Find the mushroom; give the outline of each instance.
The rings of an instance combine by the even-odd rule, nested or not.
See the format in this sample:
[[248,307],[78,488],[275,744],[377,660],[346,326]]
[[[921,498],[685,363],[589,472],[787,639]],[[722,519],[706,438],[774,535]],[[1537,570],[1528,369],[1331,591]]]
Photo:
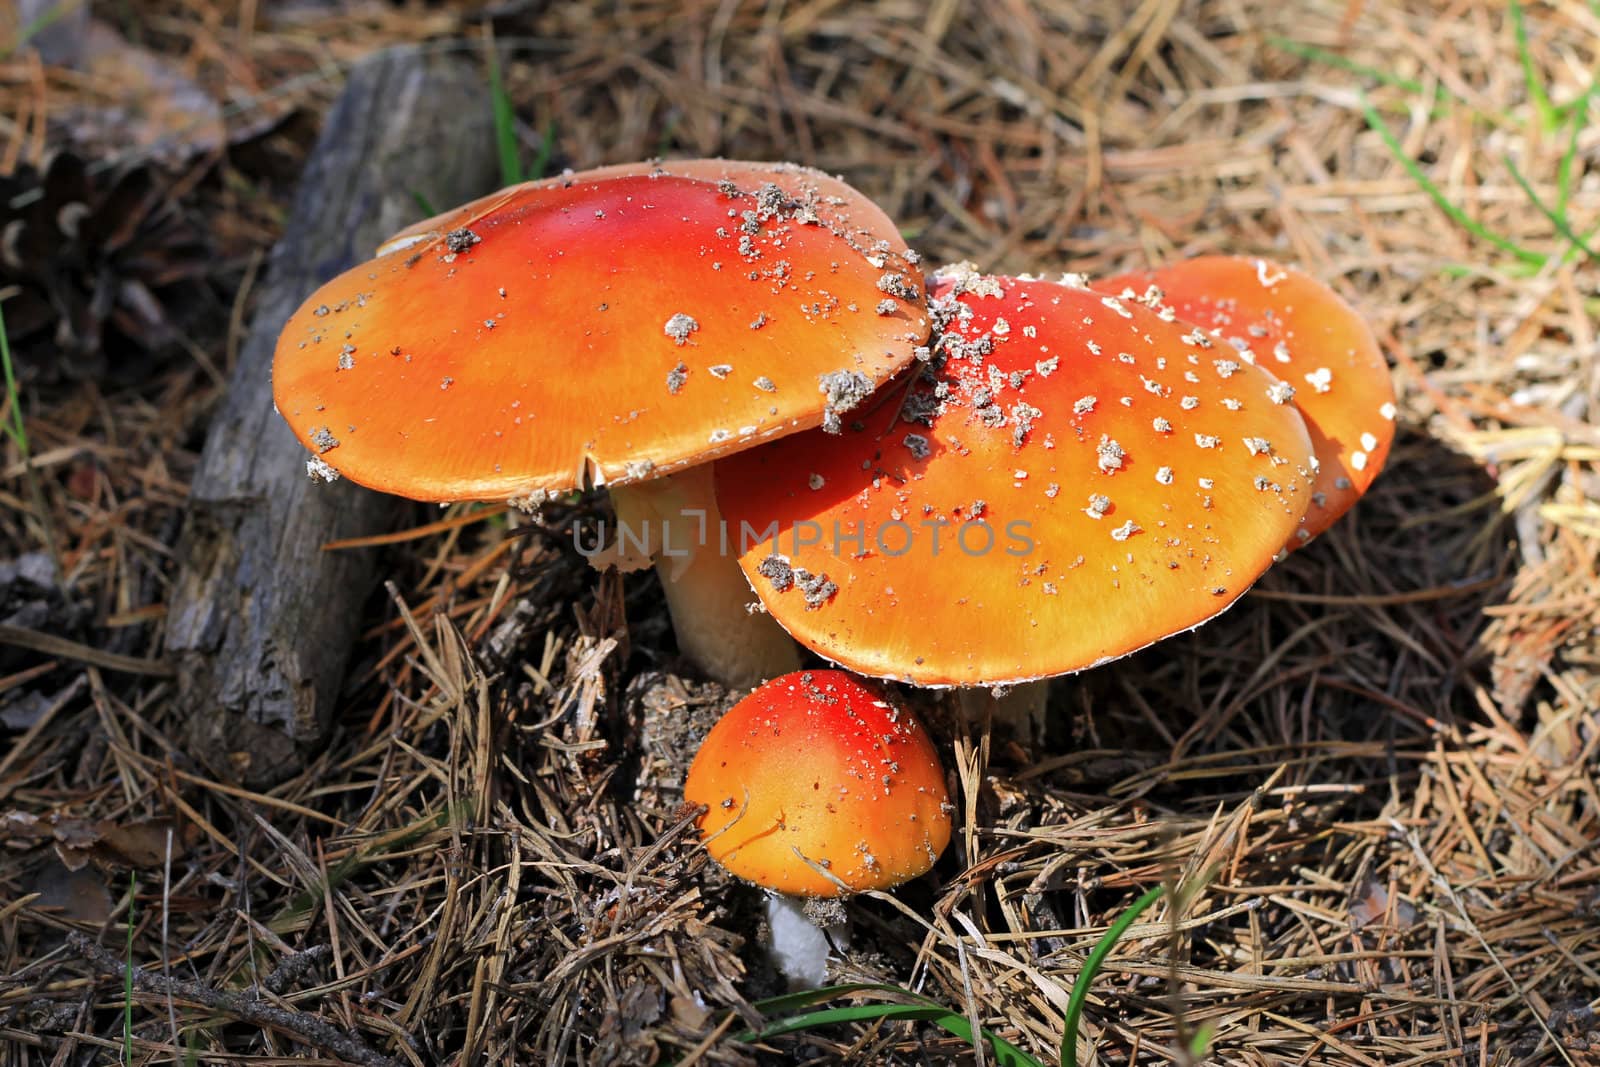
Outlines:
[[[1137,304],[1063,282],[981,276],[963,266],[934,275],[932,361],[923,373],[860,416],[843,435],[803,434],[722,460],[715,467],[719,504],[730,523],[777,523],[776,537],[741,547],[740,562],[771,614],[801,643],[850,670],[925,686],[1011,687],[1098,665],[1205,622],[1234,602],[1268,566],[1300,521],[1310,497],[1313,454],[1297,409],[1272,401],[1276,380],[1203,332]],[[1022,707],[1034,712],[1043,694],[1035,686]]]
[[1181,261],[1153,270],[1117,276],[1093,283],[1097,290],[1170,307],[1180,320],[1198,325],[1231,345],[1242,359],[1259,364],[1283,381],[1273,399],[1297,406],[1307,426],[1318,462],[1309,511],[1288,542],[1292,550],[1329,528],[1365,492],[1384,465],[1394,437],[1395,397],[1388,364],[1370,327],[1339,295],[1314,277],[1274,262],[1257,258],[1207,256]]
[[907,363],[928,332],[920,271],[883,212],[841,182],[796,166],[713,161],[619,167],[514,187],[403,231],[383,244],[380,255],[325,284],[287,321],[274,357],[276,407],[312,454],[311,471],[424,501],[508,500],[529,508],[571,490],[605,486],[642,554],[656,556],[681,648],[708,673],[728,685],[746,685],[799,664],[792,642],[771,621],[748,615],[752,593],[729,555],[711,489],[708,460],[799,430],[829,425]]
[[[925,730],[909,712],[896,706],[880,686],[831,669],[788,674],[765,683],[732,708],[708,733],[687,774],[685,801],[706,807],[700,826],[709,855],[732,874],[769,891],[769,916],[776,955],[792,981],[821,984],[828,945],[811,922],[800,920],[801,900],[830,900],[854,893],[891,888],[927,872],[949,842],[952,812],[938,755]],[[843,909],[834,909],[824,920],[842,924]]]

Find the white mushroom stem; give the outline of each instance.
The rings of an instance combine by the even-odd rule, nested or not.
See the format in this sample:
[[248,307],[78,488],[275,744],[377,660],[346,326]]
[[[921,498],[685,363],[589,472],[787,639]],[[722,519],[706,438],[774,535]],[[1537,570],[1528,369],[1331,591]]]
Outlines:
[[[820,988],[827,981],[827,962],[834,944],[843,949],[849,945],[849,924],[847,919],[818,926],[808,913],[804,901],[800,898],[769,891],[767,895],[767,918],[771,936],[771,952],[775,963],[792,990]],[[842,909],[837,909],[834,914],[843,916]]]
[[957,691],[962,714],[970,721],[980,724],[986,715],[991,717],[994,724],[1007,728],[1021,745],[1028,746],[1044,738],[1049,683],[1048,679],[1014,685],[1003,695],[996,697],[988,687],[966,688]]
[[703,465],[671,476],[609,489],[618,522],[619,565],[625,567],[629,552],[654,558],[681,651],[708,675],[730,688],[744,688],[800,668],[797,644],[767,613],[749,609],[758,600],[738,565],[739,531],[724,529],[716,502],[710,465]]

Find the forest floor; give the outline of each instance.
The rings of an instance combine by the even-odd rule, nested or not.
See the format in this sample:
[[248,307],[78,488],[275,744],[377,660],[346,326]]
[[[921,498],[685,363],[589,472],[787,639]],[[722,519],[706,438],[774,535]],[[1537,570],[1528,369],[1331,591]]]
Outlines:
[[[4,418],[20,407],[30,460],[11,431],[0,443],[0,1064],[277,1063],[313,1056],[405,1064],[968,1063],[994,1056],[923,1022],[853,1023],[737,1043],[779,982],[760,949],[760,898],[710,865],[679,808],[686,761],[728,698],[680,664],[653,575],[595,575],[567,536],[601,501],[547,508],[542,533],[509,524],[501,508],[454,507],[379,549],[386,588],[373,596],[331,739],[288,781],[251,791],[185,756],[162,625],[189,481],[302,164],[351,63],[398,42],[484,55],[489,31],[501,47],[525,164],[551,171],[665,155],[794,160],[837,173],[880,203],[924,257],[1009,272],[1113,272],[1212,251],[1290,260],[1333,286],[1370,320],[1394,366],[1399,432],[1387,470],[1353,511],[1216,621],[1117,663],[1053,684],[1049,736],[1028,749],[912,691],[951,768],[959,826],[936,869],[897,895],[852,904],[858,934],[838,977],[917,990],[1053,1063],[1070,985],[1105,927],[1154,884],[1194,889],[1149,911],[1112,952],[1084,1019],[1085,1063],[1189,1063],[1196,1034],[1209,1034],[1209,1063],[1366,1065],[1600,1064],[1600,121],[1600,8],[1591,2],[1143,0],[502,3],[486,16],[467,4],[127,0],[34,27],[39,46],[0,52],[0,222],[14,218],[52,149],[71,147],[101,183],[132,168],[178,211],[146,226],[136,212],[4,251],[0,285],[20,379]],[[96,330],[95,308],[49,257],[78,256],[152,296]],[[57,311],[29,338],[19,294],[44,283]],[[172,982],[124,987],[128,961]]]

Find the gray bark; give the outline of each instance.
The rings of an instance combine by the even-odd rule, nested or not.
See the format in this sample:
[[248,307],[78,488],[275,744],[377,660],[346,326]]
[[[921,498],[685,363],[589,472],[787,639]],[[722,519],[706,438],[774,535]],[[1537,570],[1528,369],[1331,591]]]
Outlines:
[[272,407],[270,373],[276,338],[289,315],[323,281],[369,257],[378,242],[418,217],[417,193],[441,211],[494,188],[497,167],[485,76],[462,58],[406,48],[386,51],[354,68],[305,169],[285,233],[271,255],[251,328],[211,425],[192,489],[168,617],[167,650],[179,673],[179,700],[189,751],[219,774],[259,786],[292,776],[327,733],[365,602],[376,580],[376,550],[320,551],[324,542],[389,530],[401,515],[401,502],[347,483],[314,484],[306,474],[306,455]]

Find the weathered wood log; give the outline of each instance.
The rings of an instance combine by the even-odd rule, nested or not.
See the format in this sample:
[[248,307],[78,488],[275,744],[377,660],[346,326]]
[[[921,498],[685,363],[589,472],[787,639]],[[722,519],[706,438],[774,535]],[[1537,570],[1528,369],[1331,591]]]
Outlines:
[[289,315],[322,281],[370,256],[377,242],[416,218],[418,193],[441,210],[493,189],[497,171],[486,79],[463,58],[407,48],[383,52],[354,68],[308,161],[284,235],[272,253],[252,325],[212,423],[192,488],[168,617],[166,649],[179,674],[179,700],[189,751],[219,774],[259,786],[296,774],[315,745],[326,736],[365,600],[375,583],[375,551],[322,552],[323,543],[389,529],[400,515],[400,502],[347,483],[315,484],[307,477],[306,454],[273,409],[269,375],[276,338]]

